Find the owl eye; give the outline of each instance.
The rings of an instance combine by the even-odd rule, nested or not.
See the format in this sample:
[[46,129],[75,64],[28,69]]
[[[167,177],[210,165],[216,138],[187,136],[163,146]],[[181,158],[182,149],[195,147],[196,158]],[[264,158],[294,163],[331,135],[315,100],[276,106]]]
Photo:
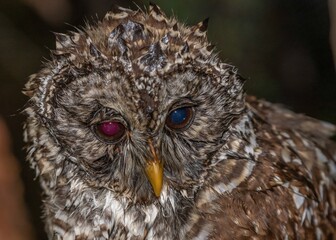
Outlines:
[[192,107],[184,107],[176,109],[175,109],[169,113],[169,114],[166,120],[166,124],[169,128],[179,130],[183,130],[189,127],[193,119],[194,112],[193,111]]
[[121,123],[117,121],[107,121],[96,124],[93,128],[94,132],[99,139],[104,142],[109,143],[115,143],[123,137],[125,132],[125,126]]

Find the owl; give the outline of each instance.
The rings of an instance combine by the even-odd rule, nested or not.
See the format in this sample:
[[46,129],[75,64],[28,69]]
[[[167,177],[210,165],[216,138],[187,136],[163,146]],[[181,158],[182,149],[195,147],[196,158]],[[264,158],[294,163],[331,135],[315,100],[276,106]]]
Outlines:
[[132,10],[123,8],[107,13],[103,20],[66,34],[56,34],[56,48],[42,70],[31,77],[23,91],[30,98],[25,111],[27,118],[24,128],[24,139],[27,144],[27,158],[39,179],[43,192],[43,214],[49,239],[97,240],[110,239],[286,239],[336,239],[336,209],[336,144],[329,139],[336,131],[335,125],[295,113],[282,107],[245,94],[243,87],[244,81],[234,66],[221,61],[206,37],[207,19],[190,27],[166,16],[156,4],[150,4],[148,10]]

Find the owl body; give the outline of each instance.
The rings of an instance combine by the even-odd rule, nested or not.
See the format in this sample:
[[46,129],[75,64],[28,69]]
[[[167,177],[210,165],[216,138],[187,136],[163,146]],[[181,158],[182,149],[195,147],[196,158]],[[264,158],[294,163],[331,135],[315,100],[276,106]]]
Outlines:
[[25,93],[30,97],[25,128],[25,140],[28,145],[28,159],[39,177],[44,196],[44,216],[49,239],[331,239],[335,238],[335,176],[336,144],[328,139],[336,130],[334,125],[291,112],[282,107],[245,95],[243,89],[244,80],[239,76],[235,67],[221,62],[206,39],[207,20],[189,28],[173,19],[168,19],[158,6],[151,4],[148,12],[136,11],[120,8],[118,12],[108,13],[102,21],[77,32],[56,35],[57,43],[50,62],[38,73],[32,76],[26,86]]

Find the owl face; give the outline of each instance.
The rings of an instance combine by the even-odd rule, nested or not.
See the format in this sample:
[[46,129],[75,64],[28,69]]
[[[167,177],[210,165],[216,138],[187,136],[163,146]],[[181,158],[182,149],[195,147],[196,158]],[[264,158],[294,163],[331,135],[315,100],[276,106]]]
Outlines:
[[212,157],[225,141],[225,137],[230,131],[230,125],[244,109],[244,104],[242,88],[243,82],[232,66],[221,63],[215,55],[205,36],[207,20],[190,28],[178,23],[173,19],[167,19],[157,6],[152,5],[148,14],[123,9],[121,13],[107,14],[103,21],[83,32],[56,35],[57,42],[52,61],[28,83],[26,93],[32,97],[33,107],[46,130],[45,134],[53,138],[54,147],[59,149],[58,156],[62,155],[71,164],[60,167],[58,174],[65,172],[78,176],[92,188],[106,188],[135,202],[153,202],[159,196],[163,186],[178,191],[192,192],[200,186]]
[[[211,76],[205,74],[200,76],[191,70],[182,69],[180,73],[162,77],[128,76],[116,71],[98,74],[94,72],[75,80],[58,90],[55,95],[57,106],[53,111],[53,122],[51,131],[66,153],[75,163],[78,167],[77,171],[84,173],[84,178],[96,187],[107,187],[119,194],[127,194],[131,198],[135,200],[149,201],[160,195],[161,187],[160,178],[164,177],[162,182],[178,190],[191,190],[200,184],[199,180],[212,156],[222,146],[224,133],[229,130],[229,123],[234,119],[234,115],[225,103],[228,99],[225,87],[214,84]],[[153,163],[159,169],[157,175],[148,172]],[[151,177],[160,179],[150,179]]]

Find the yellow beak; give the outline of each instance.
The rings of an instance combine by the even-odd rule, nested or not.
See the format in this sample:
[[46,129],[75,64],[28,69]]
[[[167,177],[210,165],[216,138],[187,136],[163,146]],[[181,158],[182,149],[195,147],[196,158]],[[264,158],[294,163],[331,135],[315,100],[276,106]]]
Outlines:
[[149,144],[153,159],[149,160],[145,169],[145,172],[150,183],[153,189],[154,193],[156,197],[159,197],[162,189],[163,181],[163,163],[158,158],[151,140],[149,140]]

